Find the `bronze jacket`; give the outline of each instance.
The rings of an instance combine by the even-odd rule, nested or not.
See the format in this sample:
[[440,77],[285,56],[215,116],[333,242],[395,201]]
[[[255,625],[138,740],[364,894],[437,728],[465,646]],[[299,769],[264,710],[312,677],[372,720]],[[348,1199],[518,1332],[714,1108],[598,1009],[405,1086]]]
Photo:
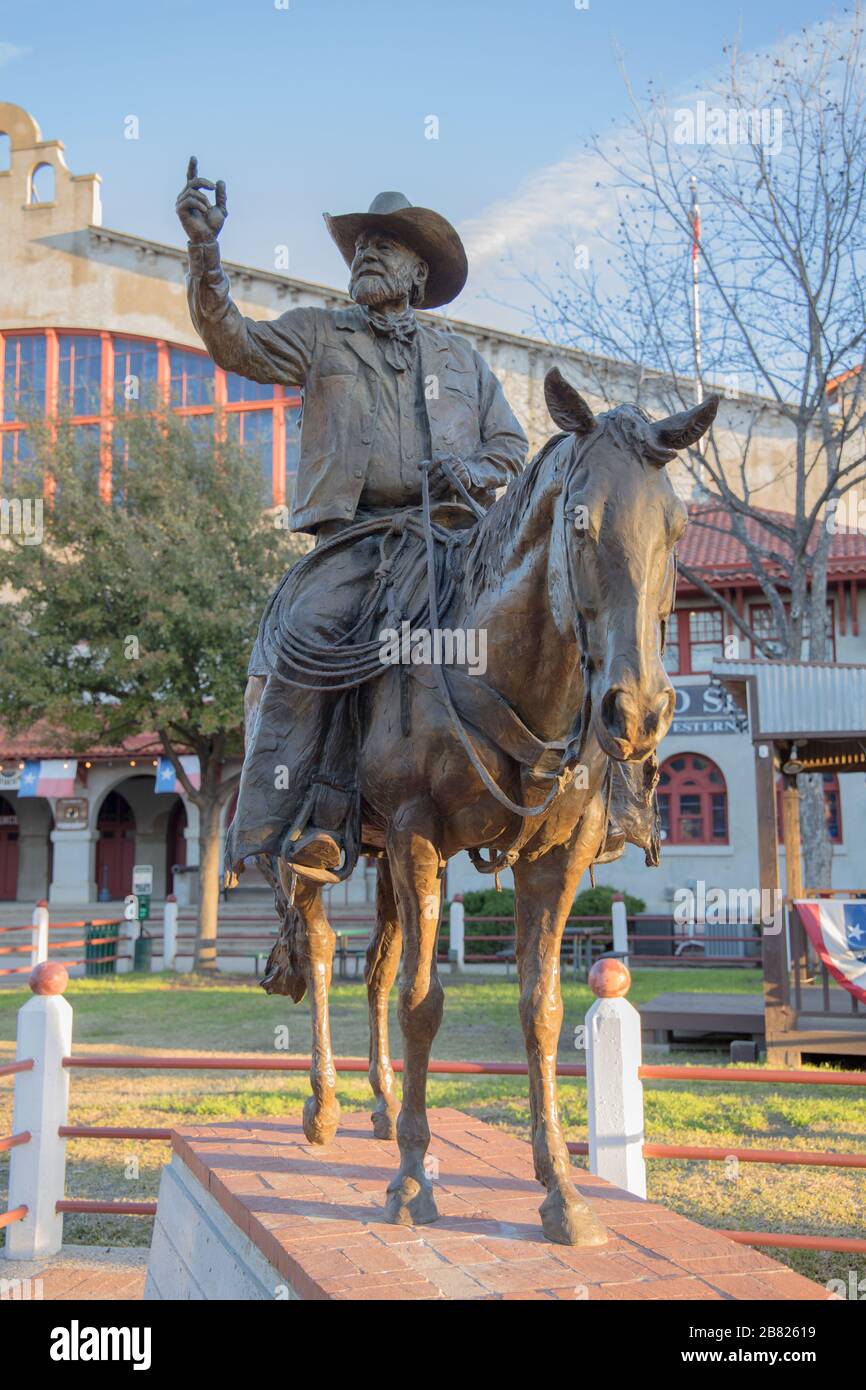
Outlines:
[[[246,319],[232,302],[216,243],[190,247],[189,302],[193,323],[216,364],[260,383],[290,384],[305,387],[300,457],[291,522],[295,530],[314,531],[322,522],[354,518],[364,484],[375,433],[383,370],[387,370],[361,307],[352,306],[336,311],[310,307],[294,308],[270,323]],[[435,329],[419,319],[418,340],[434,457],[454,454],[467,466],[475,495],[485,502],[524,467],[527,442],[494,375],[467,338]]]

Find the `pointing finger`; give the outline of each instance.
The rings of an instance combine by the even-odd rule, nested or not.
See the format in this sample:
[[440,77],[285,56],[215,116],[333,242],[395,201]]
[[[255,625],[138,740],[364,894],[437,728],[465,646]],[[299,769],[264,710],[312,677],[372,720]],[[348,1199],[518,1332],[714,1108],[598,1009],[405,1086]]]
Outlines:
[[216,182],[215,195],[215,200],[216,206],[220,208],[224,211],[226,210],[226,186],[224,181],[220,180]]
[[197,156],[191,156],[188,163],[187,176],[187,182],[191,181],[197,177],[198,167]]

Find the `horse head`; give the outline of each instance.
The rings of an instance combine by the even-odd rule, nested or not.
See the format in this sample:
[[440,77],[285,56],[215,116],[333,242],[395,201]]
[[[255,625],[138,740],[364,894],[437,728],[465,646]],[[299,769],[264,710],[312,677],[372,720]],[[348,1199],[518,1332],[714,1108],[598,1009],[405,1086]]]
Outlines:
[[545,398],[553,420],[567,436],[554,528],[561,537],[561,563],[553,568],[561,591],[556,605],[575,624],[587,671],[594,732],[604,752],[620,762],[641,762],[651,755],[671,725],[676,697],[662,664],[665,630],[675,603],[676,572],[675,548],[687,524],[687,510],[674,491],[664,467],[679,451],[695,444],[712,424],[720,398],[713,396],[691,409],[653,423],[640,407],[625,404],[596,417],[578,391],[554,368],[545,377]]

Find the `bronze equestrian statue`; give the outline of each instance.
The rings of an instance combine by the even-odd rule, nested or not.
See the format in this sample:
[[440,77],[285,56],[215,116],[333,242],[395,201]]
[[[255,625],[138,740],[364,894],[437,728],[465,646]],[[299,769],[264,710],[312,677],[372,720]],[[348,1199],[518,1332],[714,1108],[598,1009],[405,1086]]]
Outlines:
[[[226,215],[225,185],[200,180],[193,160],[177,208],[190,240],[189,298],[194,322],[216,362],[257,381],[305,385],[304,416],[294,524],[316,533],[316,546],[284,577],[267,606],[250,665],[246,757],[226,861],[233,870],[254,853],[274,887],[282,924],[264,984],[271,992],[310,996],[313,1034],[312,1091],[303,1111],[309,1141],[328,1143],[340,1116],[327,1009],[335,937],[322,910],[321,884],[347,876],[361,852],[378,856],[376,931],[367,955],[374,1133],[399,1143],[400,1170],[388,1186],[385,1215],[392,1223],[417,1224],[437,1219],[431,1181],[425,1172],[427,1068],[444,1001],[435,963],[443,872],[448,859],[465,849],[483,871],[513,867],[521,1021],[528,1053],[534,1171],[547,1192],[540,1211],[547,1238],[566,1244],[602,1244],[607,1231],[576,1192],[556,1109],[556,1054],[562,1019],[558,956],[565,920],[585,868],[621,854],[628,838],[658,860],[655,749],[671,723],[675,697],[662,666],[665,630],[675,599],[675,548],[687,519],[663,466],[702,436],[715,416],[718,398],[657,423],[627,404],[598,417],[555,368],[544,380],[547,407],[560,430],[522,470],[525,441],[494,377],[467,340],[417,322],[413,308],[444,304],[462,289],[467,270],[462,244],[445,219],[394,194],[379,195],[368,213],[325,219],[351,271],[351,310],[293,309],[270,324],[244,319],[232,303],[215,240]],[[434,661],[382,662],[381,632],[407,622],[411,630],[485,633],[486,672]],[[402,956],[399,1015],[405,1045],[402,1100],[398,1115],[387,1030],[387,1001]]]

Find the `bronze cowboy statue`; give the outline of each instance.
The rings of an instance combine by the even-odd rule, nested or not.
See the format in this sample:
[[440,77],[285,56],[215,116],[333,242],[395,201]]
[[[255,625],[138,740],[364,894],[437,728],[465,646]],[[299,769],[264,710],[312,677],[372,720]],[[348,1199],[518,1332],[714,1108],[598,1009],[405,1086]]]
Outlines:
[[[444,867],[462,849],[485,871],[513,868],[521,1021],[527,1051],[534,1169],[547,1192],[540,1211],[546,1236],[564,1244],[602,1244],[607,1231],[576,1190],[556,1107],[556,1055],[562,1020],[558,957],[566,917],[584,870],[636,843],[658,862],[655,750],[671,723],[675,697],[662,665],[665,632],[676,594],[675,547],[687,520],[664,466],[710,428],[718,398],[659,422],[627,404],[598,417],[555,367],[544,380],[547,405],[559,430],[523,470],[525,441],[495,378],[467,340],[417,321],[414,310],[448,303],[466,282],[467,262],[458,234],[443,217],[396,194],[380,194],[368,212],[325,219],[351,273],[351,309],[295,308],[269,324],[244,319],[232,302],[215,241],[226,217],[226,187],[200,179],[193,159],[177,207],[190,242],[189,298],[194,322],[215,362],[259,382],[303,384],[306,392],[293,524],[316,535],[316,545],[286,574],[266,607],[249,670],[246,753],[237,810],[227,841],[228,868],[255,854],[274,888],[282,926],[263,985],[271,992],[311,997],[312,1094],[303,1109],[308,1140],[327,1143],[340,1117],[327,1008],[335,938],[322,907],[322,883],[347,876],[361,853],[377,856],[377,923],[366,958],[374,1134],[398,1141],[401,1167],[387,1189],[385,1219],[404,1225],[434,1221],[438,1213],[424,1162],[429,1140],[425,1076],[444,1001],[435,963]],[[486,671],[474,670],[458,642],[447,662],[425,653],[384,657],[385,630],[485,636]],[[388,1000],[402,954],[399,1017],[405,1043],[400,1114],[388,1044]]]

